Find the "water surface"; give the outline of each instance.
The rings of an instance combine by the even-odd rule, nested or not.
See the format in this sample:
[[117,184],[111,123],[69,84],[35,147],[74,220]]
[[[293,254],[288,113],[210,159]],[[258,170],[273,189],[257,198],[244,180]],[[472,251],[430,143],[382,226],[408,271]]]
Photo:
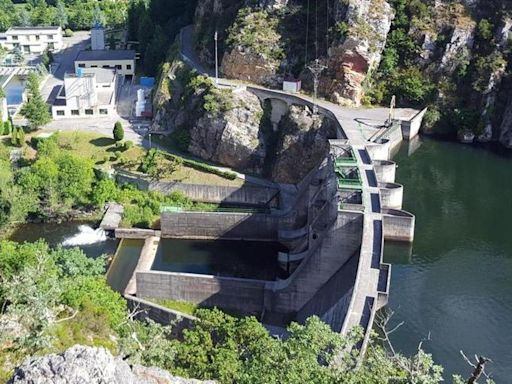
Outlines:
[[493,358],[494,363],[487,367],[498,383],[511,383],[512,369],[512,228],[510,221],[512,214],[512,160],[483,149],[453,143],[425,140],[417,151],[409,156],[405,147],[395,158],[398,163],[397,182],[404,184],[404,209],[416,214],[416,232],[413,247],[386,243],[385,252],[386,261],[393,263],[390,303],[397,321],[405,321],[405,325],[392,337],[396,347],[406,353],[414,353],[419,341],[430,333],[432,340],[424,345],[426,350],[433,353],[435,360],[446,367],[447,378],[456,371],[468,376],[469,368],[459,355],[461,348],[469,357],[477,353]]
[[277,259],[277,253],[283,248],[276,243],[241,241],[204,240],[161,239],[152,269],[165,271],[204,274],[265,280],[275,280],[280,273],[280,269]]
[[33,242],[43,238],[52,248],[61,245],[68,248],[76,246],[82,249],[87,256],[95,258],[103,254],[111,255],[114,254],[117,246],[117,240],[107,238],[104,232],[100,230],[96,230],[93,222],[76,221],[72,221],[58,224],[56,223],[43,223],[39,224],[29,223],[18,226],[11,236],[10,240],[21,242]]

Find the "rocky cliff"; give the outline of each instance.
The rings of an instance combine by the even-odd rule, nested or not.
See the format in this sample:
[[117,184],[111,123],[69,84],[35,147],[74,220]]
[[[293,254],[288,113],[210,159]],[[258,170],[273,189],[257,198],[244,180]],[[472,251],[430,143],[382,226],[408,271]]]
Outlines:
[[215,384],[215,382],[188,379],[172,376],[169,372],[156,368],[149,368],[137,365],[131,366],[119,357],[114,357],[110,352],[103,348],[95,348],[76,345],[61,354],[53,354],[41,357],[30,358],[17,368],[8,384],[54,384],[58,383],[77,384],[85,383],[90,384],[194,384]]
[[219,51],[224,75],[277,88],[285,77],[302,78],[305,90],[312,91],[312,76],[307,68],[317,57],[325,68],[321,74],[319,87],[320,95],[340,104],[355,105],[367,103],[388,105],[394,94],[400,106],[423,107],[428,105],[431,109],[425,119],[425,131],[440,134],[458,135],[469,141],[484,141],[498,140],[507,146],[511,146],[512,128],[510,122],[512,95],[510,91],[512,55],[509,42],[512,28],[512,2],[505,0],[341,0],[312,3],[305,0],[207,0],[199,3],[196,11],[195,26],[197,46],[205,63],[213,65],[213,30],[219,30]]

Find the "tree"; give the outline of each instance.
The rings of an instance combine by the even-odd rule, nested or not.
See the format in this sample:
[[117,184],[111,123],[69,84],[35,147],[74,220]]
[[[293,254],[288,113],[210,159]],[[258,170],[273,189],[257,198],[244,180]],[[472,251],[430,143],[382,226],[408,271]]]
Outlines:
[[60,0],[58,0],[56,6],[55,23],[64,29],[68,24],[68,17],[66,9],[63,2]]
[[31,73],[28,78],[27,84],[28,96],[28,101],[24,103],[20,111],[20,112],[28,121],[31,129],[37,129],[51,121],[51,117],[47,103],[44,100],[39,90],[39,77],[35,73]]
[[24,8],[19,12],[18,17],[18,24],[23,27],[27,27],[32,25],[32,24],[29,12]]
[[119,121],[117,121],[114,126],[113,133],[113,137],[116,142],[122,141],[124,138],[124,129],[121,122]]

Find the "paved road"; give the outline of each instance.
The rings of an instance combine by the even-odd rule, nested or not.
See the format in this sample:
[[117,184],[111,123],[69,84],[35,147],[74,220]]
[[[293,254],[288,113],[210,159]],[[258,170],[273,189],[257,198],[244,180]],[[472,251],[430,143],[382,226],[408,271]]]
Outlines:
[[80,31],[75,33],[72,37],[64,38],[65,48],[54,56],[54,63],[59,65],[59,66],[55,73],[50,75],[45,83],[41,92],[43,97],[49,104],[53,104],[58,92],[64,81],[64,76],[66,72],[74,72],[74,62],[79,52],[85,49],[90,43],[90,32]]

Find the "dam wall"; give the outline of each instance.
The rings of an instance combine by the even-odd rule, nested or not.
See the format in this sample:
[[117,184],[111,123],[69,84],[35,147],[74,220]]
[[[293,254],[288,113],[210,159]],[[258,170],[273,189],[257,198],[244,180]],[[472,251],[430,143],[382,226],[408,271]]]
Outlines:
[[383,208],[400,209],[402,208],[403,198],[403,186],[399,184],[395,183],[389,183],[379,182],[378,186],[380,190],[381,205]]
[[402,210],[392,209],[382,209],[383,217],[383,223],[384,237],[386,240],[397,241],[412,242],[414,238],[415,224],[415,216],[408,212]]
[[219,204],[221,203],[254,206],[277,206],[279,192],[278,188],[243,185],[239,187],[234,187],[218,185],[194,184],[166,181],[153,181],[143,177],[139,174],[124,171],[118,172],[116,177],[119,183],[136,185],[140,190],[158,191],[167,194],[177,191],[181,191],[188,197],[194,201],[198,201]]
[[283,225],[293,224],[293,216],[289,218],[277,215],[253,213],[227,212],[161,212],[161,237],[167,238],[212,239],[241,240],[270,241],[278,241],[278,229]]
[[391,183],[395,182],[396,174],[396,163],[392,161],[388,160],[375,160],[371,163],[373,164],[375,173],[378,181],[383,182]]
[[186,301],[206,307],[217,307],[243,314],[261,314],[264,305],[265,285],[269,283],[265,281],[205,275],[156,271],[149,271],[136,273],[137,296],[171,300]]

